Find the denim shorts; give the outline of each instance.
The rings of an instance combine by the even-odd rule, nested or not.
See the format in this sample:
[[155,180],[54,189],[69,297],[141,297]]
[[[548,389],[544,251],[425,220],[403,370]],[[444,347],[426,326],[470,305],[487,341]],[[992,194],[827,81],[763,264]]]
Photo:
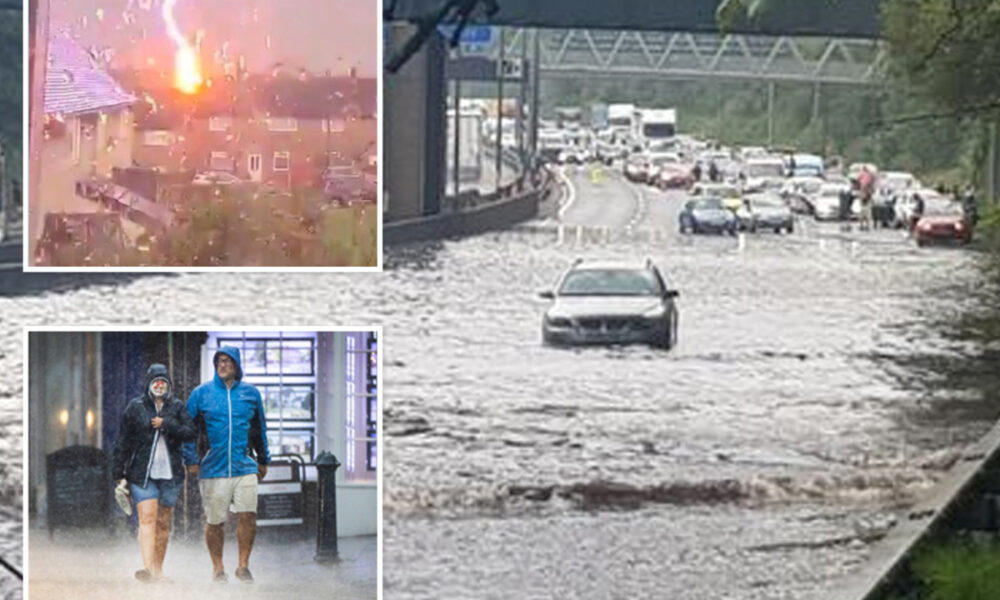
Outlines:
[[159,499],[160,504],[167,507],[173,507],[176,503],[180,491],[180,487],[173,479],[149,479],[146,488],[130,483],[129,486],[133,501],[137,504],[143,501],[151,499]]

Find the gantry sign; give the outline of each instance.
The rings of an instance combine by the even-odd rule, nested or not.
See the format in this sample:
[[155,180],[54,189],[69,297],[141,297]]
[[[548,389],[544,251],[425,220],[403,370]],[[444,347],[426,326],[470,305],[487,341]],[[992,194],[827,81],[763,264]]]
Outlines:
[[[579,29],[555,30],[547,29],[539,32],[539,68],[546,77],[636,77],[682,79],[713,79],[860,85],[876,83],[886,64],[886,48],[876,40],[829,37],[820,38],[679,32],[619,31]],[[506,36],[508,57],[514,55],[521,44],[520,36],[531,35],[528,30],[518,29]]]

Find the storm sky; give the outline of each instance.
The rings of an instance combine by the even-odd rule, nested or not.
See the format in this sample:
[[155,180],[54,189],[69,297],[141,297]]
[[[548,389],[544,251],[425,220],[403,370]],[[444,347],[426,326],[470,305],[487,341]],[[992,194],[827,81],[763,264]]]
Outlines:
[[[377,0],[178,0],[175,13],[182,32],[193,42],[199,29],[204,31],[202,46],[210,57],[228,41],[227,52],[232,56],[244,56],[250,71],[266,70],[279,63],[292,68],[304,68],[315,73],[330,70],[336,74],[345,74],[350,66],[356,66],[360,75],[374,77],[376,73],[376,46],[378,42],[377,13],[381,5]],[[54,27],[71,30],[84,44],[110,48],[114,51],[119,65],[139,67],[168,64],[172,61],[173,46],[169,40],[161,16],[161,0],[51,0],[51,21]]]

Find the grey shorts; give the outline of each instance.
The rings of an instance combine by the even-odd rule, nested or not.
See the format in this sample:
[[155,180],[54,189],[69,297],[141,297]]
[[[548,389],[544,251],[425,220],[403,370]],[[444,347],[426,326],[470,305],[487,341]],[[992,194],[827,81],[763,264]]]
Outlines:
[[224,523],[227,518],[227,510],[236,513],[257,511],[257,474],[250,474],[239,477],[199,479],[199,484],[206,521],[210,524],[215,525]]

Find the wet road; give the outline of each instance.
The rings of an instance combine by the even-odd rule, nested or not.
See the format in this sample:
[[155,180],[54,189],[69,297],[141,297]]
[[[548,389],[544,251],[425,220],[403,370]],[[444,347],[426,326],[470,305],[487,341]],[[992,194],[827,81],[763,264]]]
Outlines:
[[[989,420],[917,419],[922,398],[905,383],[916,376],[894,359],[913,355],[959,358],[966,349],[938,335],[930,321],[959,305],[958,296],[978,282],[970,254],[959,250],[917,249],[894,232],[840,235],[835,227],[802,227],[792,236],[764,234],[749,237],[743,250],[731,236],[684,237],[677,234],[675,216],[683,195],[633,187],[609,173],[602,180],[574,179],[576,201],[563,215],[568,223],[587,226],[578,234],[544,222],[472,239],[391,250],[383,275],[193,275],[145,278],[44,296],[0,299],[8,339],[25,323],[271,324],[382,324],[385,328],[385,598],[502,597],[639,597],[763,599],[820,597],[867,554],[865,541],[896,504],[924,491],[937,474],[921,464],[986,430]],[[655,259],[680,293],[680,345],[668,354],[644,348],[560,350],[540,346],[540,316],[546,305],[534,298],[575,258]],[[7,402],[20,402],[20,353],[8,348],[2,362]]]

